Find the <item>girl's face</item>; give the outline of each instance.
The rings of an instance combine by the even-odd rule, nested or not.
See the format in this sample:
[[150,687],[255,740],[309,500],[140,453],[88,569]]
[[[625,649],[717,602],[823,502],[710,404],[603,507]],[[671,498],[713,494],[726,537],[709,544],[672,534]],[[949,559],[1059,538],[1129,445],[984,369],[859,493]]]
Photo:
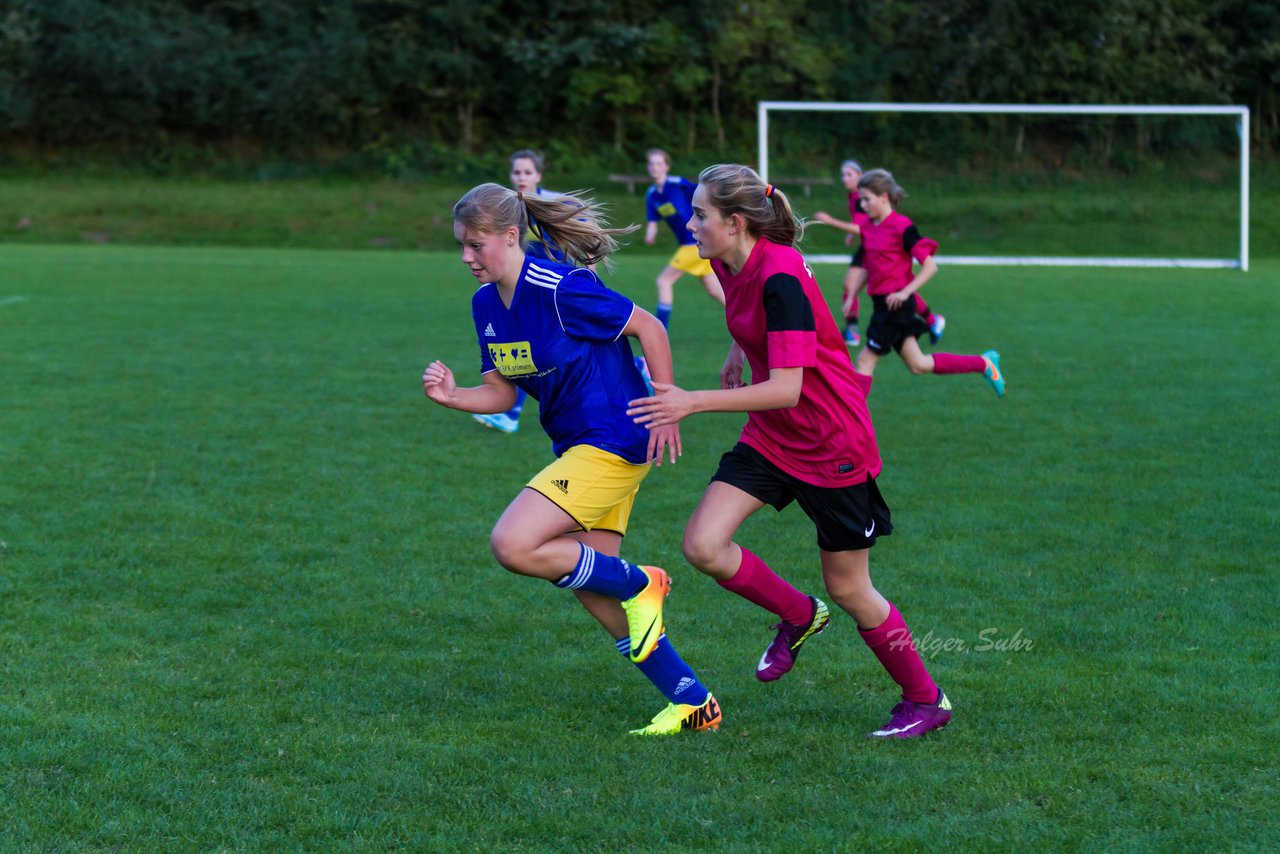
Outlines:
[[700,184],[695,191],[691,203],[693,215],[685,225],[697,242],[699,256],[704,259],[721,258],[736,245],[737,239],[731,230],[737,230],[731,217],[726,219],[710,202],[709,194],[705,186]]
[[525,157],[514,159],[511,166],[510,177],[512,188],[523,193],[535,194],[542,179],[541,173],[537,168],[533,160]]
[[857,183],[860,177],[860,173],[850,165],[844,165],[841,170],[841,180],[846,190],[852,193],[857,191]]
[[647,168],[649,176],[656,182],[664,182],[669,173],[670,167],[664,156],[657,154],[649,156],[647,162]]
[[482,283],[500,282],[513,268],[518,275],[523,259],[516,227],[512,227],[501,233],[488,233],[467,228],[462,222],[454,221],[454,235],[461,251],[461,260],[470,270],[473,276]]
[[871,218],[878,223],[888,216],[893,210],[889,194],[878,194],[868,188],[864,187],[858,190],[863,208]]

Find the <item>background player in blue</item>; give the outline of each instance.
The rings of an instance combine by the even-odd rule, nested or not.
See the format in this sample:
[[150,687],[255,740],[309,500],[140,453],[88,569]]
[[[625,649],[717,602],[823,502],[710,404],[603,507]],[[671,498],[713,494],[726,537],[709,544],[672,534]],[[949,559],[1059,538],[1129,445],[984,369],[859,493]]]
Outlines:
[[685,274],[693,275],[701,280],[709,295],[724,306],[725,300],[723,290],[709,263],[698,255],[696,243],[685,226],[692,214],[690,203],[696,184],[678,176],[670,176],[671,161],[665,150],[654,148],[647,152],[647,170],[654,183],[646,192],[646,213],[648,222],[645,235],[646,246],[655,243],[659,221],[666,221],[678,243],[677,251],[657,278],[657,301],[656,316],[667,327],[673,307],[674,284]]
[[449,368],[438,360],[428,365],[423,375],[424,393],[437,404],[471,413],[500,412],[510,406],[518,386],[540,401],[540,422],[552,441],[557,459],[536,475],[509,505],[489,535],[494,556],[507,570],[568,588],[615,639],[615,644],[670,701],[637,735],[659,735],[718,728],[722,716],[715,700],[673,648],[665,633],[662,604],[670,586],[667,572],[657,567],[632,565],[618,556],[639,484],[665,452],[673,464],[681,449],[676,428],[648,431],[626,416],[627,400],[646,395],[645,384],[632,359],[628,337],[638,338],[656,377],[669,383],[674,375],[666,330],[653,316],[609,288],[587,267],[529,258],[521,244],[531,216],[538,221],[548,239],[578,265],[594,264],[618,247],[613,236],[630,229],[609,229],[598,219],[595,203],[571,194],[543,200],[487,183],[468,192],[453,208],[454,230],[463,261],[481,284],[471,302],[480,355],[482,385],[459,389]]
[[[526,195],[549,196],[555,195],[541,188],[544,165],[543,157],[532,149],[519,149],[509,157],[509,178],[512,189]],[[523,389],[519,389],[513,406],[504,413],[478,414],[473,417],[483,425],[507,433],[517,432],[526,394]],[[530,257],[546,260],[564,261],[564,253],[543,242],[531,228],[526,234],[524,241],[526,254]]]

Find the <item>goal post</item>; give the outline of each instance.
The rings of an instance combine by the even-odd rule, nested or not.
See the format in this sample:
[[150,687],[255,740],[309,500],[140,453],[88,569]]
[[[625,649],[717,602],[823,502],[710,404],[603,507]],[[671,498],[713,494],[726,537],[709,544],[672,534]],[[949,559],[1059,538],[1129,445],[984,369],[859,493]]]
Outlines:
[[[1236,258],[1118,257],[1011,255],[938,255],[940,264],[971,265],[1232,268],[1247,272],[1249,263],[1249,156],[1250,112],[1248,107],[1231,105],[1091,105],[930,103],[760,101],[758,105],[758,161],[761,177],[769,181],[769,142],[770,114],[778,112],[926,113],[1116,116],[1235,116],[1239,148],[1239,250]],[[819,263],[847,263],[847,255],[812,255],[809,260]]]

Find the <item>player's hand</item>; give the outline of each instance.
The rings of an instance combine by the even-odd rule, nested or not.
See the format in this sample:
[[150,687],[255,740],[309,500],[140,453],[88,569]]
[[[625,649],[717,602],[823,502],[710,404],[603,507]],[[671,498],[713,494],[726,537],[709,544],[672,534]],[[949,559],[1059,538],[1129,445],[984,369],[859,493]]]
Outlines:
[[846,246],[852,246],[854,242],[854,238],[855,236],[851,233],[846,233],[844,241]]
[[815,220],[823,224],[831,225],[832,217],[824,211],[817,211],[814,215]]
[[669,425],[674,425],[693,412],[693,399],[692,394],[674,385],[653,381],[655,396],[631,400],[625,414],[633,417],[635,423],[644,425],[651,430]]
[[904,292],[900,291],[889,294],[886,299],[886,304],[889,309],[894,310],[898,309],[903,304],[907,298],[907,296]]
[[731,348],[720,372],[720,385],[722,389],[730,389],[742,387],[743,383],[743,374],[745,359],[745,355],[735,343]]
[[423,375],[424,394],[435,403],[451,407],[456,391],[456,384],[452,371],[442,362],[437,360],[430,363],[426,368]]
[[663,461],[663,452],[665,447],[669,455],[670,463],[675,464],[678,457],[682,455],[682,445],[678,425],[673,424],[656,428],[649,431],[648,459],[656,465],[660,467]]
[[656,238],[651,236],[646,236],[644,241],[646,245],[654,245]]

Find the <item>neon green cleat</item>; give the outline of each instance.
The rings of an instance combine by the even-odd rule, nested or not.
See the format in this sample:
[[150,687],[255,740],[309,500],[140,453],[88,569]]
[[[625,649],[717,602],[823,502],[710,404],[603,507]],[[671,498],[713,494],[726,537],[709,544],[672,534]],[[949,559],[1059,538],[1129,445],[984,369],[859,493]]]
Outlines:
[[1000,369],[1000,354],[994,350],[987,350],[981,355],[987,364],[984,377],[991,385],[999,398],[1003,398],[1005,391],[1005,379]]
[[654,716],[650,724],[644,728],[630,731],[634,735],[671,735],[702,730],[717,731],[722,720],[722,713],[713,695],[708,694],[706,701],[700,706],[672,703]]
[[630,661],[638,663],[644,661],[650,656],[658,643],[664,629],[662,612],[664,601],[670,590],[670,578],[664,569],[652,566],[637,566],[649,579],[645,587],[632,598],[621,602],[627,618],[630,640]]

